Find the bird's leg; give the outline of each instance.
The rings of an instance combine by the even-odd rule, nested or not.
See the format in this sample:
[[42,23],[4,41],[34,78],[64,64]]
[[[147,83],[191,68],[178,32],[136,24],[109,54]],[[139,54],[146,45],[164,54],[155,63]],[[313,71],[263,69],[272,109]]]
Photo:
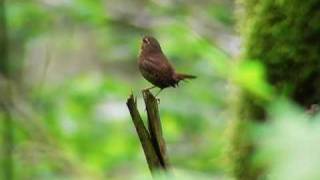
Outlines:
[[162,88],[156,93],[155,97],[157,97],[163,89]]
[[160,105],[160,98],[157,98],[157,97],[163,89],[164,88],[160,88],[160,90],[156,93],[155,97],[157,100]]
[[[142,92],[145,93],[147,91],[151,89],[156,88],[156,86],[151,86],[151,87],[143,89]],[[158,94],[159,96],[159,94],[163,89],[162,87],[156,94],[154,97],[157,99],[158,103],[160,103],[160,99],[158,98],[156,98]]]
[[156,88],[156,86],[153,86],[146,88],[141,91],[146,91],[151,89]]
[[156,88],[156,86],[152,86],[144,89],[142,89],[142,93],[144,97],[146,92],[147,91],[151,89]]

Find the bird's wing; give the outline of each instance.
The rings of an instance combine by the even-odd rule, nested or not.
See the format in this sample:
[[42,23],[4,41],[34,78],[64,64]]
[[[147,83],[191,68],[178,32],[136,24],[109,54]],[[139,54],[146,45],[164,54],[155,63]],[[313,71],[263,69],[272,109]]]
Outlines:
[[165,73],[162,73],[161,67],[160,67],[155,63],[151,61],[145,60],[144,60],[140,62],[140,67],[139,65],[140,71],[146,80],[147,79],[149,81],[153,84],[158,86],[159,85],[158,83],[162,81]]
[[[171,65],[167,59],[164,55],[159,53],[160,54],[156,54],[152,56],[148,56],[146,59],[147,63],[148,62],[162,71],[164,71],[168,73],[173,70],[172,66]],[[162,61],[159,61],[160,60]]]
[[153,56],[144,57],[140,59],[139,65],[140,71],[145,78],[149,81],[155,85],[159,87],[166,87],[171,85],[172,83],[172,78],[174,73],[174,69],[172,67],[169,63],[165,56],[158,55],[151,55]]
[[144,70],[150,73],[155,73],[159,74],[160,73],[161,75],[162,70],[163,72],[161,65],[161,63],[157,63],[157,62],[148,58],[149,59],[144,59],[146,60],[142,61],[141,65],[142,65]]

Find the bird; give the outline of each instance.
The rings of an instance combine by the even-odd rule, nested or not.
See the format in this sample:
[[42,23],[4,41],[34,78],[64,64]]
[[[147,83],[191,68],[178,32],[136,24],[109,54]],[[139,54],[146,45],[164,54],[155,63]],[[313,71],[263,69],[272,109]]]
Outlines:
[[151,36],[144,36],[142,39],[139,57],[138,63],[139,69],[143,77],[153,85],[153,86],[147,88],[142,90],[144,91],[152,89],[156,87],[160,88],[160,91],[156,95],[156,96],[164,89],[170,87],[174,87],[174,88],[178,86],[180,81],[190,79],[196,78],[196,76],[188,74],[181,73],[177,73],[174,68],[170,63],[168,59],[163,52],[160,44],[157,39]]

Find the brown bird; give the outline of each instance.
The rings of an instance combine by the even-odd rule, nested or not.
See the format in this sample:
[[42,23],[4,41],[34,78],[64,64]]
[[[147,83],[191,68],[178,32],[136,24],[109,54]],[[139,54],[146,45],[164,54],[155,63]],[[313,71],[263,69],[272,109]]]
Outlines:
[[166,57],[163,53],[160,45],[158,41],[153,37],[149,36],[145,36],[142,40],[142,43],[139,58],[139,69],[144,78],[154,85],[154,86],[145,89],[143,90],[148,90],[156,87],[161,88],[157,95],[165,88],[170,87],[176,87],[181,80],[197,78],[195,76],[181,73],[177,73]]

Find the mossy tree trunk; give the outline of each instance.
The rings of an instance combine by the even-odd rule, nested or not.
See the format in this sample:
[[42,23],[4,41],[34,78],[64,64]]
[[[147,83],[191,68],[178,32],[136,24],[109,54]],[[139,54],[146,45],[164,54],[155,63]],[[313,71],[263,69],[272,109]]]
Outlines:
[[[258,60],[266,67],[267,79],[274,88],[278,95],[285,95],[301,106],[307,108],[312,104],[318,104],[320,101],[320,0],[281,0],[277,1],[273,0],[242,0],[240,5],[244,7],[244,13],[239,23],[242,30],[242,36],[244,40],[244,48],[243,57],[244,61],[249,61],[252,59]],[[263,123],[265,119],[264,101],[258,97],[252,95],[242,89],[239,100],[237,115],[237,119],[235,123],[233,139],[233,147],[234,173],[237,179],[243,179],[247,180],[264,178],[265,174],[263,169],[253,165],[252,158],[255,152],[255,146],[247,125],[252,122],[257,123]]]

